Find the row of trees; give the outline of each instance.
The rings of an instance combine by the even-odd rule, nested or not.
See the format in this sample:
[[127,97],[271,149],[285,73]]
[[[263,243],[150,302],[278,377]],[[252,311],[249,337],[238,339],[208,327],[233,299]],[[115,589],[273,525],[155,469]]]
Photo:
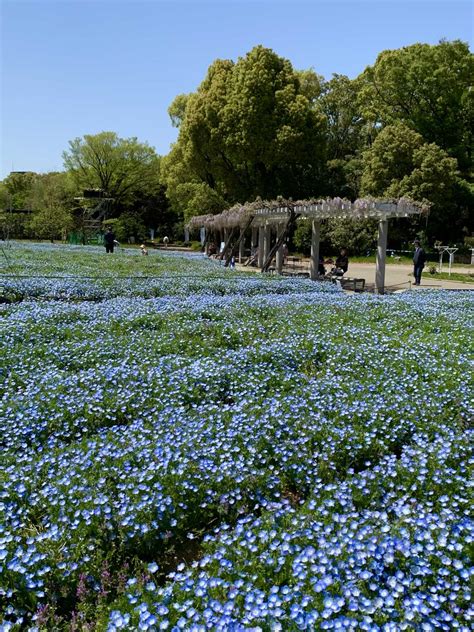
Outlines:
[[5,233],[21,237],[33,236],[50,239],[62,237],[69,231],[83,229],[85,207],[94,207],[94,198],[89,204],[81,198],[84,190],[103,192],[111,201],[109,208],[109,221],[115,221],[118,236],[123,239],[129,236],[144,238],[147,234],[147,227],[165,231],[171,229],[176,222],[176,214],[171,210],[160,175],[161,159],[148,144],[139,142],[136,138],[122,139],[112,132],[103,132],[96,135],[88,135],[70,142],[69,147],[63,154],[65,172],[39,174],[28,172],[13,172],[0,185],[0,206],[3,210],[2,225]]
[[[270,49],[258,46],[236,62],[216,59],[196,92],[177,96],[168,110],[173,124],[178,128],[178,138],[168,155],[160,158],[150,146],[135,139],[120,139],[115,133],[107,132],[72,141],[63,156],[65,172],[58,174],[10,176],[0,186],[3,208],[7,197],[14,208],[30,207],[33,213],[27,229],[39,236],[48,224],[60,233],[74,224],[74,196],[82,188],[100,188],[113,198],[112,216],[142,233],[147,226],[172,232],[172,225],[180,226],[193,215],[219,212],[232,204],[257,198],[345,196],[353,199],[362,195],[382,197],[410,196],[419,200],[428,200],[432,205],[429,217],[398,224],[390,237],[399,241],[423,230],[428,240],[459,241],[474,231],[472,209],[474,197],[472,158],[474,119],[474,59],[466,43],[441,41],[437,46],[420,44],[381,53],[374,64],[353,80],[338,74],[328,81],[312,70],[299,71]],[[352,247],[362,249],[371,238],[372,229],[340,224],[325,228],[335,242],[362,236]],[[303,227],[299,239],[303,245],[305,240]]]

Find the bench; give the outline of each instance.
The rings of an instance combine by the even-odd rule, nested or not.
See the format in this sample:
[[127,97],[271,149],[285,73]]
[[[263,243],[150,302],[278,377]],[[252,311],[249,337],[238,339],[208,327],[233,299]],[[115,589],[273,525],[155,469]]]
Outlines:
[[283,276],[300,277],[305,278],[309,277],[309,271],[302,266],[298,266],[300,267],[288,268],[283,268],[281,273]]
[[350,290],[356,292],[363,292],[365,288],[365,278],[361,278],[347,277],[341,276],[343,277],[333,277],[332,281],[338,285],[345,290]]

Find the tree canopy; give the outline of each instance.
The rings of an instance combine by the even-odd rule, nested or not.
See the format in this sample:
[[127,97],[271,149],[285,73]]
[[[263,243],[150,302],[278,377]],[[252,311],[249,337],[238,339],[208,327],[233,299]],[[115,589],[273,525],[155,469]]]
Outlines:
[[[196,92],[186,97],[180,95],[170,108],[171,119],[180,126],[178,141],[164,161],[164,175],[172,201],[176,201],[188,192],[191,200],[199,190],[201,200],[208,201],[213,208],[216,203],[229,204],[235,201],[252,199],[259,195],[263,197],[302,195],[313,191],[324,145],[324,115],[312,106],[319,89],[312,73],[298,74],[289,63],[269,49],[258,46],[234,63],[228,60],[218,60],[211,65],[206,77]],[[186,206],[188,214],[196,214],[211,209],[191,208],[189,202]]]
[[[419,44],[381,52],[374,63],[353,80],[337,73],[327,81],[313,69],[298,70],[270,49],[258,45],[237,61],[218,59],[211,64],[201,84],[193,93],[177,95],[168,110],[173,125],[178,129],[178,138],[167,156],[159,157],[151,146],[134,138],[121,138],[113,131],[73,139],[63,155],[65,169],[78,194],[82,188],[100,188],[114,199],[113,217],[125,216],[124,226],[139,225],[172,233],[173,226],[195,215],[219,212],[237,202],[247,202],[256,198],[342,196],[353,199],[366,194],[391,197],[407,195],[432,203],[428,224],[422,227],[419,220],[410,220],[410,235],[423,228],[431,241],[438,239],[458,240],[474,232],[474,176],[472,157],[474,118],[474,57],[462,41],[442,41],[438,45]],[[55,175],[40,182],[36,173],[12,174],[0,185],[1,206],[34,211],[37,235],[48,226],[66,225],[68,210],[63,189]],[[356,243],[367,242],[371,230]],[[341,235],[330,226],[328,235]]]
[[400,121],[384,128],[379,134],[371,147],[364,153],[364,168],[361,180],[361,193],[390,198],[407,196],[420,201],[426,200],[432,204],[429,223],[430,231],[435,231],[438,235],[455,239],[455,235],[461,233],[469,218],[462,208],[457,207],[455,201],[458,183],[458,162],[436,144],[425,142],[422,136]]
[[158,157],[154,149],[146,143],[141,143],[135,138],[122,139],[114,132],[102,132],[95,135],[87,135],[69,142],[69,148],[63,154],[65,168],[69,171],[78,187],[101,189],[114,199],[116,208],[126,205],[137,191],[155,185],[159,169],[158,162]]
[[400,119],[422,135],[425,141],[436,144],[458,160],[459,166],[462,171],[471,169],[472,145],[472,132],[474,128],[474,96],[472,89],[474,74],[474,56],[470,53],[468,45],[460,41],[441,41],[438,45],[416,44],[395,50],[388,50],[380,53],[374,65],[367,68],[361,77],[360,106],[365,119],[377,122],[384,126]]

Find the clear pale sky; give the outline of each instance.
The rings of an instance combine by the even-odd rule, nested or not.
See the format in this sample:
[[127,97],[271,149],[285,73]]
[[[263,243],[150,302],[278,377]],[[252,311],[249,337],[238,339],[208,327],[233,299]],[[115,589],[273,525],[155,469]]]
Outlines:
[[311,68],[328,79],[334,72],[354,78],[368,65],[373,64],[379,52],[420,42],[435,44],[442,38],[462,40],[473,44],[473,2],[452,0],[345,0],[322,1],[282,0],[176,0],[172,1],[152,0],[0,0],[1,38],[1,179],[12,170],[50,171],[62,169],[62,153],[73,138],[106,130],[116,131],[121,137],[135,136],[150,143],[161,154],[166,154],[177,133],[170,123],[167,108],[177,94],[194,91],[205,76],[208,66],[217,58],[237,59],[259,43],[291,61],[296,69]]

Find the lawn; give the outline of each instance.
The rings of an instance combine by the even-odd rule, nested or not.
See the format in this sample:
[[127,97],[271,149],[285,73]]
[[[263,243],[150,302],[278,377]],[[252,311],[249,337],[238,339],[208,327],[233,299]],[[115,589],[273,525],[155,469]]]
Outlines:
[[147,258],[132,249],[106,256],[101,248],[17,245],[5,250],[0,267],[1,394],[0,531],[0,630],[283,630],[471,630],[473,613],[470,590],[473,525],[471,512],[473,299],[472,292],[427,291],[393,296],[346,295],[330,284],[242,274],[199,256],[152,252]]

